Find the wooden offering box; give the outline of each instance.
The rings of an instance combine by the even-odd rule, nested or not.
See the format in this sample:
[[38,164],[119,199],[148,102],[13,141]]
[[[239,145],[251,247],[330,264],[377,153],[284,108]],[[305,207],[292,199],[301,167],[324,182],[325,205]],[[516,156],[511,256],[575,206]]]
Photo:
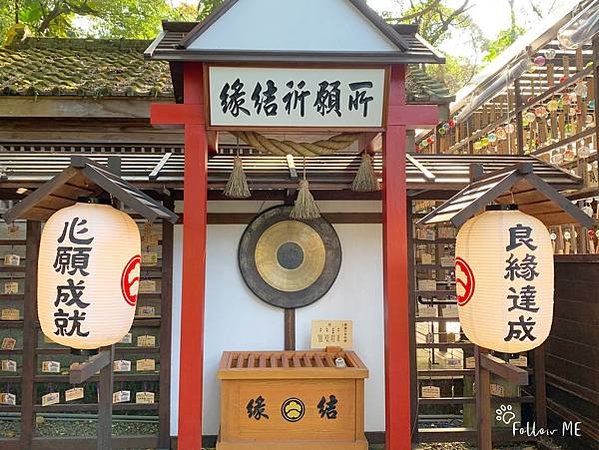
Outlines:
[[[224,352],[218,376],[221,381],[221,428],[216,450],[367,450],[368,446],[364,434],[364,379],[368,377],[368,370],[354,352],[327,353],[323,352]],[[346,368],[337,368],[334,360],[339,357],[345,360]]]

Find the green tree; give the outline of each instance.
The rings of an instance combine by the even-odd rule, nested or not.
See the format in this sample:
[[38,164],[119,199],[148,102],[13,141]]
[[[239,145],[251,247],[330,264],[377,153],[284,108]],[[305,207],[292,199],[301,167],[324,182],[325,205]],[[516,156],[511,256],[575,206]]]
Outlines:
[[435,79],[443,83],[448,88],[451,93],[455,93],[467,84],[477,72],[479,70],[479,66],[475,63],[464,57],[455,57],[450,55],[446,55],[446,63],[443,65],[429,65],[426,69],[428,74]]
[[489,62],[493,60],[506,49],[510,46],[525,32],[524,28],[518,25],[516,17],[515,0],[507,0],[510,8],[510,16],[511,20],[510,27],[501,31],[500,32],[496,40],[489,43],[487,55],[482,59],[486,62]]
[[415,23],[419,25],[419,33],[429,42],[434,45],[438,45],[452,36],[455,31],[462,30],[467,30],[471,31],[478,36],[483,36],[480,32],[480,28],[473,22],[468,14],[468,10],[472,7],[471,0],[463,0],[461,4],[457,7],[451,7],[446,4],[450,2],[442,0],[421,0],[416,2],[413,0],[407,2],[403,0],[396,0],[396,2],[403,13],[399,16],[384,10],[383,15],[389,23]]
[[167,0],[9,0],[0,6],[0,38],[4,38],[8,29],[14,24],[17,16],[19,22],[26,25],[34,35],[60,37],[84,37],[153,38],[158,34],[162,19],[183,20],[196,20],[198,10],[186,4],[173,8]]
[[200,20],[206,17],[216,8],[224,1],[222,0],[200,0],[197,7],[197,18]]
[[489,43],[488,48],[488,52],[483,59],[484,62],[491,62],[496,58],[506,49],[510,46],[525,32],[524,28],[519,26],[515,26],[501,31],[500,32],[496,40]]
[[[445,0],[396,0],[399,8],[404,12],[400,15],[384,12],[383,14],[390,23],[415,23],[419,25],[419,34],[433,45],[439,46],[449,39],[458,36],[467,38],[471,45],[473,54],[478,54],[486,47],[487,43],[479,26],[473,22],[468,12],[472,5],[472,0],[464,0],[456,7],[449,6],[449,2]],[[425,69],[432,77],[442,82],[454,93],[470,81],[478,69],[477,63],[466,58],[446,55],[446,65],[430,65]]]
[[196,14],[193,8],[188,5],[184,4],[176,8],[171,7],[167,1],[163,0],[100,0],[103,6],[99,13],[92,19],[90,29],[95,36],[102,37],[136,38],[147,39],[154,39],[161,29],[161,20],[191,21],[196,20]]

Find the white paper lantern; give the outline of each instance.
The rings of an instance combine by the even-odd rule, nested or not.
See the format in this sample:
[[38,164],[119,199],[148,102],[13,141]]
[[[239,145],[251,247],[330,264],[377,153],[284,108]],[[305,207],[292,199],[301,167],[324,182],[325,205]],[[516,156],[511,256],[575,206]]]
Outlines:
[[131,217],[109,205],[103,204],[78,203],[60,210],[51,216],[44,226],[41,239],[38,266],[38,316],[43,333],[54,342],[76,349],[95,349],[113,344],[121,340],[130,330],[135,314],[139,283],[141,259],[141,241],[138,227]]
[[490,210],[469,220],[458,232],[456,247],[456,284],[460,323],[467,338],[478,346],[506,353],[517,353],[533,349],[541,345],[549,335],[553,317],[554,276],[553,253],[550,234],[542,222],[517,210],[504,210]]

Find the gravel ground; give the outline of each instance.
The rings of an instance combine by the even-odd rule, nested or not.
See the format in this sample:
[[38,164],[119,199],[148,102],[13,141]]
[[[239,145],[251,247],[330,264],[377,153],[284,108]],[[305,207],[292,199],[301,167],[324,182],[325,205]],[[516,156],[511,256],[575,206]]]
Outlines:
[[[44,420],[37,423],[36,435],[41,437],[45,436],[49,437],[64,436],[94,436],[96,432],[96,421],[92,420],[76,420],[72,421]],[[158,433],[158,423],[119,422],[113,423],[113,435],[150,435]],[[437,443],[433,444],[422,444],[415,450],[475,450],[477,447],[464,443]],[[18,438],[19,434],[19,421],[0,420],[0,437],[9,438]],[[495,447],[496,450],[537,450],[537,446],[523,445],[505,446]],[[373,445],[369,450],[384,450],[384,446],[380,445]]]
[[[81,420],[69,422],[64,422],[51,420],[47,420],[43,423],[37,425],[37,431],[36,435],[42,437],[71,436],[86,436],[90,437],[96,435],[96,421],[92,420]],[[126,435],[153,435],[158,433],[158,423],[152,423],[118,422],[114,422],[112,427],[113,435],[119,436]]]
[[[45,437],[75,436],[88,437],[96,436],[96,420],[76,420],[70,421],[48,420],[39,421],[39,415],[36,430],[36,436]],[[158,433],[158,423],[139,423],[126,421],[128,422],[117,422],[113,423],[113,434],[118,436],[125,435],[152,435]],[[19,436],[20,430],[20,426],[18,421],[0,420],[0,437],[9,438],[14,438]]]

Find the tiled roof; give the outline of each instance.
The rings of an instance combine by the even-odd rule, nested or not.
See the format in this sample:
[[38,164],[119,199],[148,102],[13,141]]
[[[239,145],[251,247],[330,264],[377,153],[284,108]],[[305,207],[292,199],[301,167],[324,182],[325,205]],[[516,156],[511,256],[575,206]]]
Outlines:
[[37,38],[28,38],[23,41],[13,43],[8,47],[0,47],[0,95],[55,96],[81,96],[100,97],[123,96],[143,97],[148,96],[164,97],[173,95],[170,73],[168,64],[160,61],[148,61],[143,58],[143,51],[149,45],[149,41]]
[[[571,190],[580,188],[581,180],[545,162],[530,156],[480,155],[435,155],[415,154],[406,159],[406,172],[408,189],[460,190],[470,182],[470,166],[475,163],[482,165],[485,173],[502,170],[520,163],[530,163],[538,176],[558,190]],[[19,151],[0,145],[0,173],[5,176],[3,187],[10,183],[28,185],[47,181],[70,164],[71,154],[59,152]],[[155,183],[170,187],[179,188],[183,183],[184,154],[134,154],[120,152],[122,177],[131,183],[138,185],[151,185]],[[341,154],[306,158],[306,172],[313,188],[317,189],[336,184],[349,188],[360,166],[360,156],[355,154]],[[242,157],[245,171],[253,190],[272,189],[273,183],[282,188],[296,186],[298,181],[290,177],[288,159],[283,156],[248,155]],[[222,189],[231,175],[235,154],[218,154],[208,159],[208,175],[209,189]],[[107,164],[109,154],[89,153],[84,155],[101,164]],[[378,153],[373,161],[376,173],[382,172],[382,158]]]
[[406,80],[406,91],[408,103],[439,103],[437,104],[450,103],[455,98],[444,84],[430,77],[420,66],[414,65],[409,65]]
[[[49,96],[78,96],[101,97],[123,96],[142,97],[173,97],[173,89],[168,62],[144,59],[143,52],[151,42],[139,40],[107,40],[40,38],[29,38],[8,47],[0,47],[0,95]],[[431,78],[418,65],[410,65],[407,78],[407,94],[409,103],[434,103],[443,104],[450,103],[453,99],[446,87]]]

